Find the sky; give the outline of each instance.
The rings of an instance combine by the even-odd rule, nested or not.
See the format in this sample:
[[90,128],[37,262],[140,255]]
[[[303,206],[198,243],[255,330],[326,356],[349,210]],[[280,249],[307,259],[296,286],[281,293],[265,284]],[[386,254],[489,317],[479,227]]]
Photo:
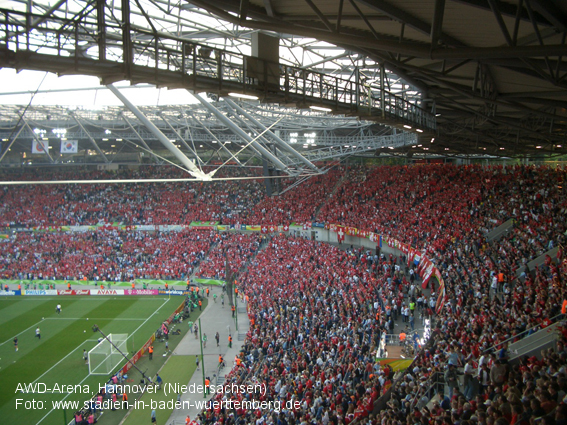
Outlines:
[[[32,105],[46,105],[75,106],[87,109],[98,109],[104,106],[122,106],[121,102],[104,86],[100,85],[98,78],[89,76],[65,76],[59,77],[55,74],[37,71],[29,71],[25,70],[18,72],[14,69],[4,68],[0,70],[0,102],[5,105],[27,105],[30,101],[34,92],[39,89],[38,93],[33,98]],[[156,106],[198,103],[196,99],[186,90],[181,89],[169,90],[165,88],[157,89],[146,84],[139,86],[131,86],[128,80],[114,83],[133,104],[140,106]],[[71,91],[64,91],[45,93],[43,91],[75,89]]]

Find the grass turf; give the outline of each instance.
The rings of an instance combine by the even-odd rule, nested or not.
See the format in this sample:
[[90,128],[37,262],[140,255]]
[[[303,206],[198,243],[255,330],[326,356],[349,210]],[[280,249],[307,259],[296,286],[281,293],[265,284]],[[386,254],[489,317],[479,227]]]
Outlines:
[[[106,333],[129,333],[128,347],[130,354],[139,349],[159,326],[183,301],[183,297],[17,297],[0,299],[0,397],[0,418],[2,423],[20,423],[50,425],[65,423],[63,409],[54,407],[52,403],[58,401],[78,401],[82,403],[98,390],[99,383],[105,383],[109,376],[90,376],[82,358],[83,348],[88,351],[96,345],[99,334],[92,331],[92,325],[96,324]],[[49,390],[55,386],[81,384],[81,393],[24,393],[17,391],[18,384],[44,384]],[[170,349],[179,341],[182,336],[171,336]],[[15,352],[13,339],[17,334],[19,341],[19,351]],[[60,302],[62,306],[62,313],[57,315],[54,308]],[[70,408],[66,410],[68,422],[72,419],[73,410]],[[35,329],[39,326],[42,339],[35,338]],[[157,342],[154,358],[161,354]],[[23,404],[15,406],[20,399]],[[35,399],[35,405],[29,405]]]
[[[177,399],[177,394],[165,393],[164,388],[154,393],[148,393],[144,394],[124,422],[123,425],[135,425],[145,423],[150,423],[152,407],[156,409],[157,424],[164,424],[170,416],[173,411],[167,404],[160,403],[169,403],[174,405]],[[193,374],[196,368],[193,356],[173,356],[168,359],[166,363],[159,373],[162,378],[164,383],[187,385]]]

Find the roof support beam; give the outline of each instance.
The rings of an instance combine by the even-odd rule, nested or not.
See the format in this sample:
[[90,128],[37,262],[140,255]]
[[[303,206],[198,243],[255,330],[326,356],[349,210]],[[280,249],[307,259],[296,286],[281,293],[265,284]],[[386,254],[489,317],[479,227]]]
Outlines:
[[3,160],[6,155],[21,133],[25,127],[25,125],[22,125],[12,139],[0,157],[0,162]]
[[304,0],[311,8],[327,28],[330,32],[335,32],[335,28],[333,26],[328,20],[325,15],[321,12],[313,2],[312,0]]
[[317,172],[321,172],[312,162],[307,159],[293,148],[287,143],[257,120],[253,116],[247,112],[233,101],[231,99],[225,98],[224,100],[227,104],[245,117],[261,129],[275,141],[278,146],[291,154],[308,167]]
[[248,12],[249,2],[248,0],[240,0],[240,18],[242,21],[246,21]]
[[192,115],[192,119],[194,119],[208,135],[220,145],[219,151],[221,149],[223,149],[230,157],[230,159],[234,159],[238,164],[242,166],[243,165],[239,159],[227,148],[226,147],[224,143],[215,136],[213,132],[211,132],[193,113]]
[[253,146],[263,155],[281,170],[286,172],[291,175],[295,173],[286,166],[280,159],[275,156],[267,149],[246,133],[210,103],[205,100],[199,94],[195,93],[192,95],[221,122],[229,128],[233,132]]
[[169,151],[173,153],[180,162],[188,169],[190,174],[195,177],[203,180],[207,180],[206,174],[204,173],[158,129],[144,114],[121,93],[117,88],[111,84],[107,86],[122,102],[144,125]]
[[71,116],[78,125],[85,133],[95,148],[95,149],[107,164],[110,162],[106,156],[102,151],[94,139],[90,134],[84,127],[80,121],[75,114],[71,112],[69,115]]
[[546,19],[555,27],[559,30],[563,32],[567,31],[567,16],[549,0],[526,0],[535,12],[536,11],[542,15]]
[[264,6],[266,10],[267,15],[271,17],[272,17],[276,16],[274,14],[273,7],[271,1],[272,0],[263,0]]
[[[264,22],[247,20],[243,25],[253,29],[286,32],[292,32],[296,35],[314,38],[343,46],[348,45],[351,49],[355,46],[360,49],[372,49],[419,58],[440,59],[471,59],[475,60],[497,58],[522,58],[565,55],[567,51],[567,45],[523,46],[516,46],[512,47],[504,46],[483,48],[467,47],[460,42],[445,35],[440,35],[440,41],[450,45],[460,47],[459,49],[445,48],[431,50],[430,48],[419,43],[405,42],[397,42],[387,39],[373,39],[357,36],[333,33],[326,31],[295,26],[289,23]],[[241,24],[235,16],[207,3],[203,0],[191,0],[192,3],[234,24]],[[383,4],[382,0],[359,0],[359,2],[371,7],[377,3]],[[426,34],[430,36],[431,28],[429,24],[420,25]],[[423,22],[419,21],[414,23],[413,27],[418,24]]]
[[445,0],[435,0],[435,6],[430,35],[432,50],[436,47],[439,41],[440,37],[442,33],[442,28],[445,5]]
[[509,46],[513,46],[513,42],[509,32],[503,19],[497,4],[495,0],[488,0],[489,4],[500,28],[503,34],[506,42]]
[[[429,36],[432,34],[432,26],[427,23],[422,21],[409,13],[392,5],[383,0],[356,0],[360,3],[375,10],[381,11],[395,20],[401,22],[418,31]],[[462,42],[439,31],[438,37],[441,42],[452,46],[459,47],[464,45]]]
[[200,158],[195,149],[188,145],[188,144],[185,140],[179,133],[170,123],[165,117],[163,114],[159,114],[160,117],[166,124],[175,135],[180,139],[182,143],[193,155],[198,162],[203,163],[204,161]]

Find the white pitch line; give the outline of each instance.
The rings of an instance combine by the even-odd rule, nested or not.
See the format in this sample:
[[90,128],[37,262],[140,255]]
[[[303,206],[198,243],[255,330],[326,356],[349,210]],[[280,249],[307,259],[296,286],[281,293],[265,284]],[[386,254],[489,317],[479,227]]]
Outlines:
[[[124,321],[142,321],[147,319],[145,318],[90,318],[89,316],[88,320],[108,320],[115,321],[113,320]],[[78,318],[56,317],[49,317],[44,319],[45,320],[87,320],[87,318],[83,317]]]
[[[57,317],[48,317],[32,325],[23,331],[19,333],[10,339],[0,343],[0,347],[1,346],[11,341],[16,337],[26,332],[30,329],[36,326],[46,320],[80,320],[87,319],[83,317],[79,318]],[[109,320],[130,321],[142,321],[147,319],[141,318],[89,318],[89,320]]]
[[[134,334],[149,320],[170,300],[166,299],[162,305],[157,309],[155,310],[153,314],[148,317],[134,332],[130,334],[127,340]],[[38,425],[48,416],[56,409],[54,409],[53,408],[36,423],[36,425]],[[89,374],[77,385],[81,385],[85,380],[89,378],[90,374]],[[69,393],[60,401],[62,402],[71,394]],[[72,353],[69,353],[66,357],[70,355]],[[54,367],[56,366],[54,365],[50,370]],[[62,360],[57,363],[60,363],[63,359]],[[35,383],[37,380],[33,382]]]
[[12,338],[7,340],[7,341],[0,343],[0,347],[8,342],[13,341],[14,338],[19,336],[35,326],[37,326],[42,321],[38,322],[33,325],[32,325],[23,331],[19,333]]

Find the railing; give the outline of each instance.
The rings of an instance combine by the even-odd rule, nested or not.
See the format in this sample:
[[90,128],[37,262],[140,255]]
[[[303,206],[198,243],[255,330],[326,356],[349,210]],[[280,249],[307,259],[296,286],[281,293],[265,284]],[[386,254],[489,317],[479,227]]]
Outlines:
[[[520,340],[532,334],[533,334],[542,329],[540,324],[539,324],[527,329],[520,333],[516,335],[514,335],[507,339],[491,347],[484,350],[483,352],[486,353],[498,351],[503,344],[507,343],[516,342],[515,340]],[[559,321],[566,315],[560,314],[551,318],[550,320],[553,324]]]
[[430,399],[441,389],[444,389],[445,382],[444,380],[444,376],[442,372],[435,372],[428,378],[422,387],[420,387],[411,401],[410,405],[413,409],[416,405],[423,396],[425,396]]
[[[347,78],[307,70],[297,67],[270,62],[225,50],[215,49],[166,34],[130,25],[128,30],[118,21],[97,22],[96,10],[86,11],[72,20],[0,9],[0,36],[7,50],[0,54],[0,66],[29,68],[55,72],[94,75],[109,81],[127,78],[136,83],[144,82],[168,86],[211,91],[223,94],[233,91],[255,94],[268,101],[285,99],[305,106],[314,105],[326,106],[338,111],[353,112],[370,119],[410,124],[418,128],[432,130],[436,128],[435,116],[417,105],[418,100],[409,100],[373,83],[368,84],[358,71]],[[32,30],[29,26],[29,22],[38,22]]]

